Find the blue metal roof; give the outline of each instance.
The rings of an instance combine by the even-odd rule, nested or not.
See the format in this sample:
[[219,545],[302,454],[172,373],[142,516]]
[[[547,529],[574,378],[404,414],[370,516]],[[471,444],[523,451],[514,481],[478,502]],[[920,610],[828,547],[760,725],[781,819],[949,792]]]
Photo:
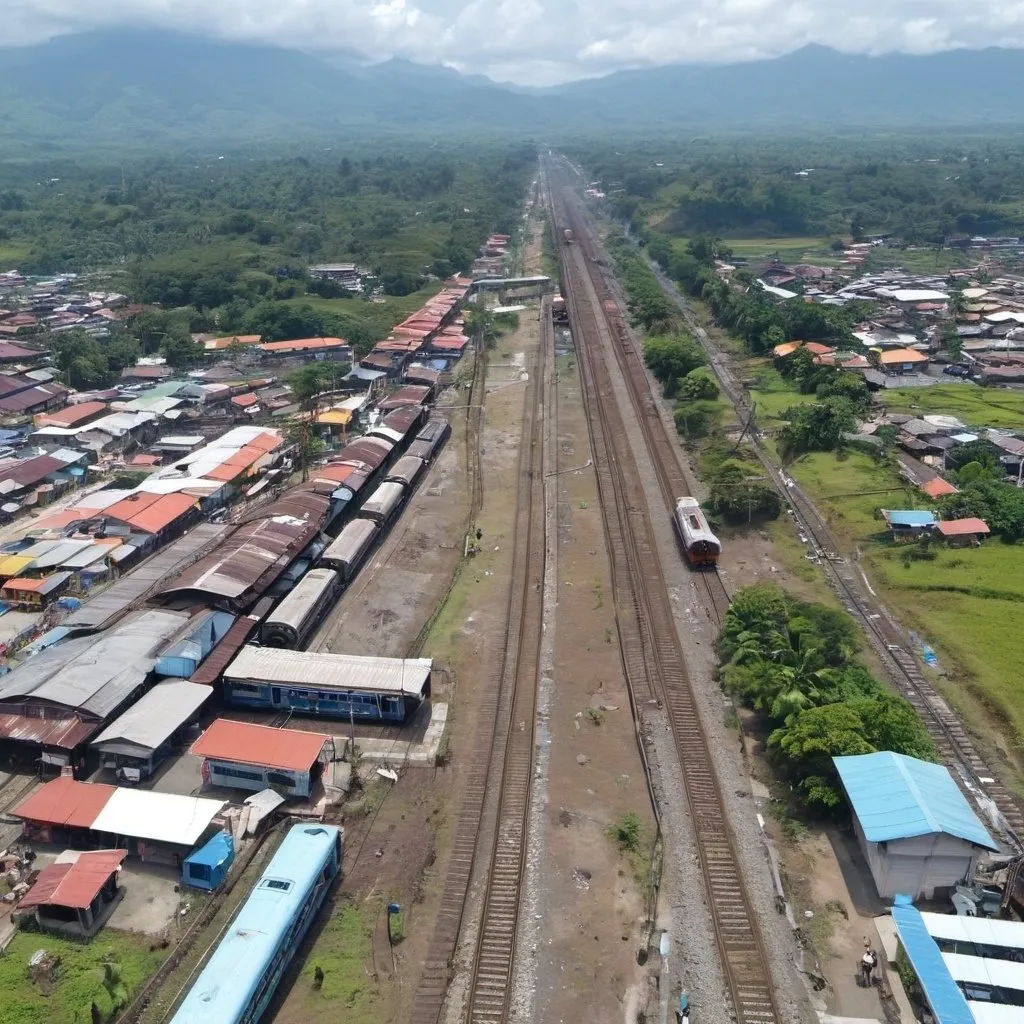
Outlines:
[[934,513],[923,510],[882,510],[882,514],[890,525],[913,527],[924,527],[934,525],[936,521]]
[[899,897],[891,912],[901,942],[938,1024],[975,1024],[975,1019],[962,992],[950,973],[935,941],[929,934],[919,911],[911,905],[899,902],[906,897]]
[[234,856],[234,843],[232,837],[229,833],[222,831],[216,834],[205,844],[200,848],[194,851],[185,861],[205,865],[212,869],[220,866]]
[[894,752],[878,752],[870,754],[834,757],[833,761],[868,842],[882,842],[936,833],[946,833],[993,850],[998,849],[945,767]]
[[[334,826],[308,824],[292,826],[173,1017],[170,1024],[232,1024],[239,1021],[260,985],[264,972],[314,888],[319,875],[339,838],[339,829]],[[262,997],[269,999],[273,988]]]

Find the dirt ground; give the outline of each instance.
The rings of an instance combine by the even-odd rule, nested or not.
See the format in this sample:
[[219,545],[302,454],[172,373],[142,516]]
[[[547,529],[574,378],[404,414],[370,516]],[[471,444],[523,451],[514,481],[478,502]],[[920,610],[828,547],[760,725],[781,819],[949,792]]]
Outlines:
[[[534,1021],[620,1022],[644,977],[636,961],[636,951],[646,943],[644,903],[635,872],[643,873],[653,833],[653,821],[619,657],[609,567],[595,472],[585,466],[591,455],[576,363],[571,351],[558,359],[558,578],[554,694],[549,722],[551,752],[547,800],[544,877],[540,903],[544,911],[530,955],[535,971]],[[636,811],[644,823],[643,855],[632,858],[621,853],[605,831],[627,811]]]

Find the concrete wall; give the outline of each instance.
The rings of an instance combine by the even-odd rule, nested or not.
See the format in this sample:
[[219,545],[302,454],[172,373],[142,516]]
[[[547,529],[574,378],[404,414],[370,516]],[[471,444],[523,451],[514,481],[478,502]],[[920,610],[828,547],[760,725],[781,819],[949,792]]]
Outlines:
[[864,836],[859,822],[855,822],[857,837],[868,864],[879,896],[890,899],[900,892],[916,897],[932,898],[936,889],[951,887],[966,879],[973,878],[980,850],[971,843],[946,834],[932,834],[880,844],[868,842]]

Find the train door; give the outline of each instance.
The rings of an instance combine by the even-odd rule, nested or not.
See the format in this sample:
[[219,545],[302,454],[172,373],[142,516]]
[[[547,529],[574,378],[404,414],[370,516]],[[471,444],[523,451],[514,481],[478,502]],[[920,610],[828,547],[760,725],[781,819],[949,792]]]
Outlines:
[[271,687],[271,699],[273,707],[280,706],[281,698],[281,687]]

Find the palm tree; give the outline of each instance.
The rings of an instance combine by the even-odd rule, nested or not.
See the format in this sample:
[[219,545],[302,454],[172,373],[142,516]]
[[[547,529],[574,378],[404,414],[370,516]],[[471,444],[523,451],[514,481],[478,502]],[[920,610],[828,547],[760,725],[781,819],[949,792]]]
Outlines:
[[120,966],[113,962],[104,962],[103,967],[103,985],[111,1001],[112,1009],[114,1013],[120,1010],[128,1003],[129,995],[127,986],[123,980]]

